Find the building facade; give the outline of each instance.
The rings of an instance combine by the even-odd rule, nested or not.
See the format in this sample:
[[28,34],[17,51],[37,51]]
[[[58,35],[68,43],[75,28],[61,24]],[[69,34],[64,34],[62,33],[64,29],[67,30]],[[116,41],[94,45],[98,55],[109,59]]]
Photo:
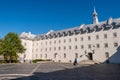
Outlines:
[[52,30],[45,34],[38,35],[34,35],[30,33],[27,33],[23,32],[20,36],[22,43],[26,49],[25,53],[24,53],[20,55],[19,54],[21,62],[30,62],[31,60],[38,59],[45,59],[45,60],[49,59],[53,61],[60,62],[73,62],[76,57],[79,60],[77,61],[90,60],[97,61],[102,63],[107,62],[116,63],[120,63],[120,18],[118,18],[114,19],[110,18],[107,20],[102,22],[98,22],[97,12],[96,11],[94,7],[93,18],[93,24],[83,24],[79,26],[72,28],[67,29],[58,31],[54,31]]

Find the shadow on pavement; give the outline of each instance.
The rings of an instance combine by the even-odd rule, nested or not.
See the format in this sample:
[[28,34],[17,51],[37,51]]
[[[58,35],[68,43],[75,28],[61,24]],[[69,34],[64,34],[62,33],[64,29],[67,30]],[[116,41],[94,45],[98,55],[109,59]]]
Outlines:
[[66,69],[58,71],[46,73],[39,72],[35,72],[32,76],[23,77],[15,79],[10,79],[13,80],[120,80],[120,72],[119,68],[120,70],[120,65],[112,64],[97,64],[99,65],[94,65],[81,67],[77,67],[70,69]]
[[115,63],[120,64],[120,45],[116,50],[116,52],[111,56],[108,55],[108,59],[103,63]]

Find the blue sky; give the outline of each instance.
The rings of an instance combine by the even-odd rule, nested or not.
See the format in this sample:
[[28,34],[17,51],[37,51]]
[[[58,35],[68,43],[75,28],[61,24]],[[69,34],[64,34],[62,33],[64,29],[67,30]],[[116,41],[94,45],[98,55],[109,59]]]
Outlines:
[[116,18],[120,17],[120,0],[0,0],[0,37],[2,37],[8,33],[9,32],[16,32],[19,34],[23,32],[31,32],[34,34],[41,34],[46,33],[50,30],[60,30],[77,26],[84,23],[84,24],[88,24],[92,23],[92,17],[93,9],[94,5],[98,14],[99,21],[103,21],[109,18],[110,17]]

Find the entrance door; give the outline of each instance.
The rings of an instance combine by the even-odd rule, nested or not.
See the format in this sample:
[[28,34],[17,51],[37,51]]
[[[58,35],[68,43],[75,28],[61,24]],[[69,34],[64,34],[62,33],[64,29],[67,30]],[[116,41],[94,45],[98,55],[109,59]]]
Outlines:
[[88,58],[89,60],[93,60],[93,54],[92,53],[88,53]]

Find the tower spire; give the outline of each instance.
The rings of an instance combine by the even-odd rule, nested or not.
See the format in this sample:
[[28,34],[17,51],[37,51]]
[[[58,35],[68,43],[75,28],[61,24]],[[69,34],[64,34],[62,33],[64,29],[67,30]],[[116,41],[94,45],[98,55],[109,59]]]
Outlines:
[[94,5],[94,7],[93,18],[93,24],[98,24],[98,20],[97,13],[95,7]]
[[95,7],[94,5],[94,13],[97,13]]

